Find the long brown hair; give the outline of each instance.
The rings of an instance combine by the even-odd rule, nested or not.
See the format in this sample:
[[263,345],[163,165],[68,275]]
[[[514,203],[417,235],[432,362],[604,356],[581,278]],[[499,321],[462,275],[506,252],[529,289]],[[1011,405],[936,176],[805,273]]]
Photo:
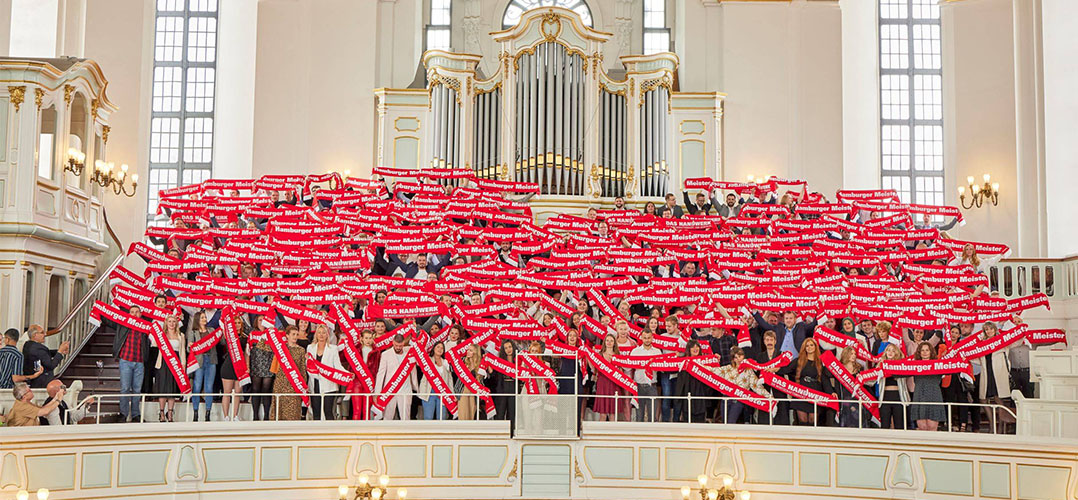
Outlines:
[[823,375],[823,369],[822,362],[820,358],[820,349],[818,344],[813,338],[806,338],[803,342],[799,351],[797,366],[796,379],[798,382],[803,368],[808,362],[806,346],[809,342],[813,343],[815,347],[813,363],[817,371],[817,375],[818,377]]

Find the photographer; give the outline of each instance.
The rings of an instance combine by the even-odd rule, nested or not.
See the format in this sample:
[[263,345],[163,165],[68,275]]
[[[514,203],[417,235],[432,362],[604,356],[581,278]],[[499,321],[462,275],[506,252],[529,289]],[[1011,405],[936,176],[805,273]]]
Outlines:
[[28,384],[21,382],[16,384],[13,390],[13,395],[16,400],[9,412],[5,416],[5,425],[10,427],[21,426],[39,426],[39,417],[46,417],[58,407],[65,392],[61,386],[56,397],[50,402],[40,406],[33,403],[33,392]]

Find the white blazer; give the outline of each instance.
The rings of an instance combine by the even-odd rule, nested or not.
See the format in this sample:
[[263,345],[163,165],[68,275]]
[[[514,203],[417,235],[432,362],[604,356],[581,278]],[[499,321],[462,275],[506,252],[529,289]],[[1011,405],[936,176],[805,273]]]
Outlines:
[[[350,371],[343,367],[340,361],[338,346],[331,344],[327,342],[323,354],[321,362],[325,365],[343,371]],[[336,392],[339,388],[336,383],[318,375],[312,373],[308,373],[308,379],[307,383],[309,388],[313,389],[315,380],[318,380],[319,384],[320,393]],[[307,348],[307,352],[310,357],[317,358],[317,343],[312,343]]]

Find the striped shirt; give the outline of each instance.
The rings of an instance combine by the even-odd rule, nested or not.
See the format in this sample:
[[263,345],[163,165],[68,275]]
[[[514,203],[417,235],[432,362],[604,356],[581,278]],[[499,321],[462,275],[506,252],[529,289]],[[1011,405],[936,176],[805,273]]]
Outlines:
[[14,346],[5,346],[0,349],[0,389],[10,389],[14,387],[14,383],[12,379],[13,375],[22,375],[24,361],[22,353]]

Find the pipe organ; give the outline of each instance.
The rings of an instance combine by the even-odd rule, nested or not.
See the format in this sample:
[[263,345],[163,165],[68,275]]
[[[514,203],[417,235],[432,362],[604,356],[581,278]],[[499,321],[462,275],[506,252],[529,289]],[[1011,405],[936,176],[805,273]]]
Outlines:
[[482,178],[538,183],[542,195],[532,204],[599,204],[619,196],[638,202],[662,197],[666,192],[679,190],[683,178],[703,176],[722,178],[722,108],[724,95],[718,92],[680,92],[675,87],[678,58],[672,53],[620,56],[626,77],[613,80],[602,64],[610,34],[587,27],[576,13],[563,8],[543,7],[525,13],[517,26],[490,34],[500,44],[499,63],[490,78],[481,79],[477,68],[481,56],[433,50],[423,54],[428,86],[424,89],[376,89],[379,114],[378,164],[400,168],[467,168]]

